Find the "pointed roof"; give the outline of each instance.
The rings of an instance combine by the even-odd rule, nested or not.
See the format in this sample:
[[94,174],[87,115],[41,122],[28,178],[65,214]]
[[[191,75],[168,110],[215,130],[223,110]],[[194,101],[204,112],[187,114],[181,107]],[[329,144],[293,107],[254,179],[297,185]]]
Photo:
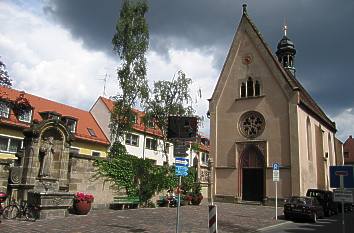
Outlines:
[[[286,81],[293,91],[298,91],[299,93],[298,105],[315,117],[319,121],[331,130],[336,132],[335,122],[331,121],[321,108],[318,105],[297,79],[279,63],[275,56],[272,52],[270,48],[265,41],[263,37],[249,16],[247,12],[246,6],[244,3],[243,8],[243,12],[239,26],[244,22],[248,23],[256,34],[260,40],[269,55],[280,72],[281,72],[282,76]],[[211,99],[210,100],[214,99],[216,94],[216,90],[220,84],[220,77],[215,88]],[[225,65],[230,56],[231,48],[225,62],[221,74],[225,70]],[[238,32],[236,32],[233,42],[234,44],[237,33]],[[237,31],[240,29],[238,27]]]
[[[35,120],[41,122],[43,119],[40,113],[45,112],[54,112],[58,113],[63,116],[69,117],[77,120],[76,132],[75,133],[75,138],[85,141],[108,145],[109,141],[108,140],[99,126],[93,117],[90,112],[56,102],[37,96],[22,92],[17,90],[4,87],[0,85],[0,92],[1,94],[0,99],[7,101],[16,101],[20,94],[24,94],[24,98],[28,100],[33,112],[32,121]],[[29,128],[32,124],[19,121],[14,112],[11,109],[9,118],[0,118],[0,124],[8,125],[14,127],[23,128]],[[89,131],[89,129],[93,130],[96,136],[92,136]]]

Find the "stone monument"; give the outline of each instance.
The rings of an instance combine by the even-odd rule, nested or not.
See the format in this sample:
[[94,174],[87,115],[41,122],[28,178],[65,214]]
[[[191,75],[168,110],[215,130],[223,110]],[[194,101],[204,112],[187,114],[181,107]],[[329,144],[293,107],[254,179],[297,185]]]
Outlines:
[[70,146],[73,136],[64,124],[60,120],[54,119],[48,119],[39,123],[35,123],[28,129],[24,130],[25,139],[24,140],[24,149],[17,154],[18,158],[17,164],[11,168],[10,179],[10,186],[12,189],[12,195],[18,200],[27,200],[29,205],[35,205],[38,210],[37,216],[41,219],[50,218],[63,217],[67,215],[68,208],[72,206],[73,194],[68,192],[68,178],[69,152]]

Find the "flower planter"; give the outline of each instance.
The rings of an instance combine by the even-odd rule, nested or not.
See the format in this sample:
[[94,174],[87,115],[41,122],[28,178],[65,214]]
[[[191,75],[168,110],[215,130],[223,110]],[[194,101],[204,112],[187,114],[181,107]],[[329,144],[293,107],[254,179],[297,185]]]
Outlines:
[[83,200],[81,201],[75,201],[74,204],[74,209],[76,214],[80,215],[84,215],[88,214],[91,208],[91,202]]
[[203,197],[200,193],[199,195],[196,195],[192,197],[191,204],[194,205],[200,205],[201,201],[202,201]]

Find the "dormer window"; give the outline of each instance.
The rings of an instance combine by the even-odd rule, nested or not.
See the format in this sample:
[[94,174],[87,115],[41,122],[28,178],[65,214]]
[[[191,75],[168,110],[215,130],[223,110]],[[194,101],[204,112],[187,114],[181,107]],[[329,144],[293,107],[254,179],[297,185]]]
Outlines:
[[22,122],[30,123],[32,118],[32,109],[28,110],[22,110],[19,116],[18,115],[18,120]]
[[43,120],[51,119],[60,120],[61,114],[58,113],[54,111],[44,111],[46,112],[41,112],[39,113],[41,116]]
[[64,123],[68,128],[70,131],[70,132],[74,133],[76,132],[77,120],[75,118],[69,117],[62,117],[62,119]]
[[94,137],[98,137],[97,136],[94,130],[90,128],[87,128],[88,132],[89,132],[90,136]]
[[0,101],[0,117],[6,118],[10,117],[9,116],[10,109],[6,102]]
[[242,82],[240,88],[240,96],[241,98],[252,97],[256,97],[261,95],[261,86],[259,81],[257,80],[253,80],[250,76],[247,80],[247,81]]

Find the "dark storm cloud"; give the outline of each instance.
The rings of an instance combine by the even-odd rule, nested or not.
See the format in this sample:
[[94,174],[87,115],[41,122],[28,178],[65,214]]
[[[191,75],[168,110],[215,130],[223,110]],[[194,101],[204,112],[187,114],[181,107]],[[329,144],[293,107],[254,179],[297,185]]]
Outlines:
[[[262,34],[266,41],[275,52],[276,45],[282,35],[281,28],[285,18],[289,26],[288,34],[295,44],[297,50],[296,65],[298,78],[321,105],[327,113],[333,114],[344,108],[354,107],[354,98],[352,94],[354,79],[351,70],[354,65],[354,59],[352,55],[354,51],[354,32],[353,28],[354,18],[354,0],[335,1],[331,0],[255,0],[248,2],[248,12]],[[166,56],[169,47],[180,49],[198,49],[207,53],[214,53],[216,67],[220,70],[224,61],[233,36],[241,16],[241,6],[243,1],[227,0],[149,0],[150,9],[148,15],[148,20],[151,40],[150,48]],[[115,30],[115,24],[120,11],[121,1],[114,0],[96,1],[78,0],[74,1],[68,0],[52,0],[45,9],[63,25],[70,30],[75,37],[82,39],[87,47],[112,54],[111,38]]]

